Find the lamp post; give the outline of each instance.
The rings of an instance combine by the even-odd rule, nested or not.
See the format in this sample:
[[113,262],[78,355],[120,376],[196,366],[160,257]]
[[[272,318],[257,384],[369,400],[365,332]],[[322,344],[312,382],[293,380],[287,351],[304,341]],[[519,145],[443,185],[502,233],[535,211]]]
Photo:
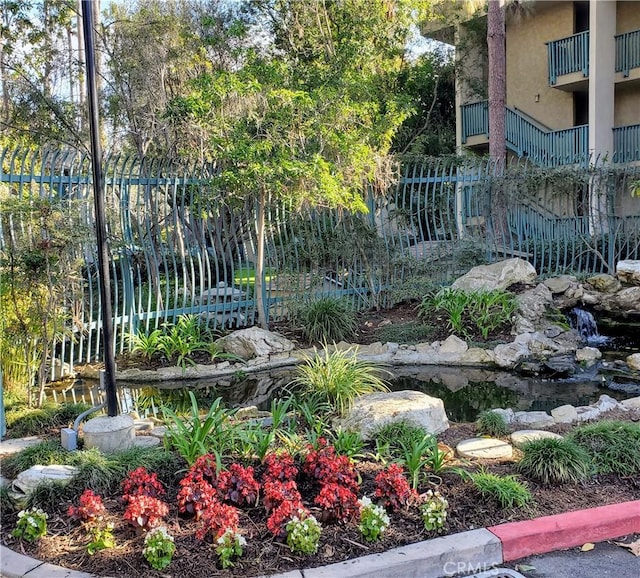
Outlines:
[[91,148],[93,186],[99,281],[101,303],[102,329],[104,353],[105,377],[104,381],[105,385],[108,417],[118,416],[117,394],[115,380],[115,365],[113,335],[113,325],[111,299],[111,289],[108,246],[107,241],[104,202],[104,183],[102,169],[102,153],[99,135],[99,111],[96,79],[93,22],[91,0],[82,0],[82,11],[83,33],[85,48],[85,55]]

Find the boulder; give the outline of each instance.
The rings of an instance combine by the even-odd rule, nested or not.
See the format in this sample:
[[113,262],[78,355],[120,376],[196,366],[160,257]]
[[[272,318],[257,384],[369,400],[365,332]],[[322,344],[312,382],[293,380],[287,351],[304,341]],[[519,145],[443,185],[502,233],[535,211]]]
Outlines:
[[468,346],[466,342],[455,335],[449,335],[441,344],[439,349],[439,353],[445,355],[452,355],[456,356],[464,353],[468,350]]
[[640,396],[635,397],[621,401],[620,404],[621,407],[627,410],[640,410]]
[[535,268],[527,261],[518,258],[515,258],[487,265],[478,266],[473,268],[466,274],[456,280],[453,284],[453,288],[465,291],[506,289],[511,286],[517,283],[522,283],[529,284],[533,282],[537,275]]
[[553,375],[560,376],[566,376],[574,374],[576,371],[576,365],[574,357],[570,355],[556,355],[544,361],[544,368]]
[[30,468],[18,474],[12,484],[12,488],[17,494],[27,496],[39,485],[45,483],[58,483],[65,484],[69,483],[78,472],[77,468],[66,465],[35,465]]
[[601,395],[596,403],[591,406],[597,409],[602,413],[615,409],[619,407],[619,402],[615,399],[605,394]]
[[578,414],[575,407],[571,405],[565,405],[557,407],[551,410],[551,414],[556,424],[557,423],[572,423],[578,420]]
[[584,362],[589,365],[594,363],[596,360],[601,359],[602,355],[599,349],[592,347],[584,347],[576,350],[576,361],[580,363]]
[[577,281],[576,277],[568,275],[562,275],[546,279],[543,283],[549,289],[552,294],[562,294],[566,292],[569,288],[576,285]]
[[634,285],[640,285],[640,260],[622,260],[617,263],[616,268],[616,276],[621,282]]
[[526,343],[515,341],[514,342],[505,344],[500,344],[494,348],[493,352],[494,352],[495,363],[500,367],[509,369],[513,368],[522,360],[527,358],[531,353]]
[[513,409],[509,408],[504,409],[502,408],[495,408],[490,411],[497,413],[502,416],[507,424],[512,423],[515,419],[515,415]]
[[528,290],[517,296],[517,300],[519,305],[519,311],[520,315],[531,322],[534,326],[542,320],[543,320],[548,307],[553,304],[553,300],[552,293],[548,287],[544,284],[540,283],[534,288]]
[[635,353],[633,354],[628,356],[625,360],[629,368],[636,371],[640,371],[640,353]]
[[620,282],[612,276],[607,274],[597,274],[587,279],[585,282],[598,292],[607,293],[614,293],[621,288]]
[[344,419],[340,420],[339,424],[342,428],[358,431],[364,439],[369,439],[376,430],[385,425],[402,421],[406,421],[431,433],[436,434],[448,429],[449,425],[442,400],[420,392],[408,391],[386,392],[368,394],[358,397]]
[[294,349],[294,345],[291,341],[276,333],[268,331],[258,327],[252,327],[235,331],[217,341],[217,343],[224,352],[234,355],[246,360],[291,351]]
[[539,429],[551,426],[555,424],[555,419],[543,411],[519,411],[515,413],[515,421],[519,424],[527,426],[531,429]]

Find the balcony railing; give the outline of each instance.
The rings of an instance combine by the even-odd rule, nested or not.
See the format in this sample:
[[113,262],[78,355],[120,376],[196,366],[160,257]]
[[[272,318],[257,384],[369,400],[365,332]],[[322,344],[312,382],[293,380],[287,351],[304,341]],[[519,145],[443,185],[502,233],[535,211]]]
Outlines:
[[640,30],[636,30],[627,33],[616,35],[615,40],[616,55],[615,56],[615,72],[622,72],[624,77],[628,77],[631,69],[640,67]]
[[577,72],[581,72],[585,78],[589,76],[589,31],[585,31],[573,35],[569,37],[557,40],[547,43],[548,57],[549,85],[555,85],[559,76],[565,75]]
[[[539,124],[532,121],[519,111],[506,107],[505,116],[505,135],[508,148],[521,157],[527,157],[536,164],[543,166],[556,166],[586,163],[588,159],[588,125],[553,131],[543,129]],[[468,136],[488,135],[488,105],[486,101],[461,106],[462,122],[462,142],[466,143]]]
[[617,163],[624,163],[640,161],[640,124],[632,125],[613,128],[614,151],[613,161]]
[[488,101],[481,101],[461,106],[462,136],[462,144],[466,143],[469,136],[488,135]]

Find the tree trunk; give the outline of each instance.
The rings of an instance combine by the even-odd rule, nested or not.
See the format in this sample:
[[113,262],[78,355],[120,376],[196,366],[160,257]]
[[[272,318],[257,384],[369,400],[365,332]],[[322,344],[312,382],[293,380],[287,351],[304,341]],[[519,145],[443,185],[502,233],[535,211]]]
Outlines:
[[489,154],[495,173],[494,185],[491,190],[491,219],[493,226],[493,238],[497,250],[505,249],[508,244],[507,207],[504,188],[500,178],[506,162],[505,109],[506,77],[505,30],[505,16],[499,0],[489,0],[488,7],[487,39],[488,49],[488,102],[489,124]]
[[504,14],[499,0],[489,0],[488,7],[488,21],[487,34],[489,71],[488,72],[489,151],[491,160],[500,168],[504,165],[506,154],[505,121],[506,64],[505,43],[505,25]]
[[269,324],[268,313],[266,309],[266,304],[264,300],[264,270],[265,248],[265,227],[266,193],[262,188],[258,200],[256,225],[257,247],[257,251],[255,267],[255,283],[254,287],[256,303],[260,327],[264,329],[269,329]]

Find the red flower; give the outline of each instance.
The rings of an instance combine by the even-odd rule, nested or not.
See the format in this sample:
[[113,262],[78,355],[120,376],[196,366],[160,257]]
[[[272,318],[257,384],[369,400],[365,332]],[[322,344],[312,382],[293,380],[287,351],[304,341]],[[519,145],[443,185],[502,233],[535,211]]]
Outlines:
[[268,454],[263,462],[265,467],[262,477],[263,482],[265,483],[269,481],[285,481],[294,480],[298,474],[298,469],[295,465],[293,458],[288,453],[284,452],[279,454]]
[[80,497],[78,507],[70,506],[68,510],[68,514],[73,520],[80,521],[90,521],[99,517],[106,511],[101,497],[97,495],[90,489],[86,489]]
[[164,487],[157,477],[157,473],[150,473],[143,467],[139,467],[128,474],[127,478],[122,482],[123,494],[123,499],[126,503],[132,496],[139,495],[143,495],[156,498],[162,497],[165,493]]
[[334,483],[323,484],[319,494],[313,501],[329,514],[329,515],[337,520],[346,520],[355,516],[359,511],[359,507],[357,495],[351,490]]
[[396,509],[407,504],[413,493],[413,492],[404,474],[403,468],[397,464],[392,464],[378,474],[375,479],[376,488],[375,489],[375,497],[380,499],[384,507]]
[[141,494],[130,496],[127,507],[124,514],[124,519],[138,530],[147,530],[160,525],[169,512],[169,506],[159,499]]
[[188,474],[179,482],[180,488],[177,495],[178,511],[182,513],[193,515],[198,519],[209,506],[216,501],[216,490],[209,482],[204,479],[202,473],[193,471],[193,467]]
[[228,528],[237,533],[239,519],[238,512],[235,507],[214,501],[205,509],[202,515],[200,527],[196,530],[196,538],[202,540],[210,534],[215,542]]
[[255,505],[258,498],[259,485],[255,479],[253,473],[253,468],[250,466],[246,468],[239,464],[234,463],[230,466],[228,471],[224,471],[219,474],[215,484],[221,499],[230,501],[240,506],[245,504],[250,505]]

